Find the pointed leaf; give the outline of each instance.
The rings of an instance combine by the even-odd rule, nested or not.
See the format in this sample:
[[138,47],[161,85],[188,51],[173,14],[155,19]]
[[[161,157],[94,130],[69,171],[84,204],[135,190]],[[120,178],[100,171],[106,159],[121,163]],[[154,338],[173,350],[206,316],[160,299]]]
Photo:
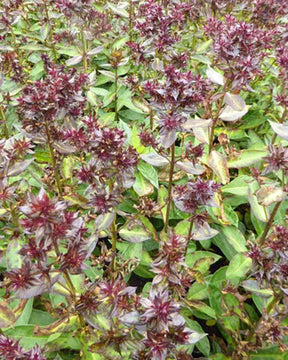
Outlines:
[[242,111],[244,110],[246,105],[244,100],[238,95],[229,93],[226,93],[224,97],[225,101],[225,103],[231,107],[233,109],[237,111]]
[[7,307],[5,303],[0,303],[0,328],[2,328],[11,327],[15,321],[15,317],[13,311],[8,307]]
[[273,291],[270,289],[261,289],[258,283],[258,281],[254,280],[246,280],[242,282],[242,286],[247,290],[261,297],[269,297],[273,295]]
[[247,272],[251,269],[252,265],[252,259],[243,254],[236,254],[231,260],[226,272],[226,278],[231,281],[235,280],[239,280],[244,278]]
[[90,51],[86,54],[90,56],[95,55],[102,52],[104,50],[104,46],[100,46],[96,47],[90,50]]
[[181,170],[185,171],[185,172],[190,174],[199,175],[205,172],[205,168],[197,163],[194,167],[194,165],[192,162],[188,161],[184,161],[182,162],[177,162],[175,166]]
[[208,67],[206,71],[206,74],[208,78],[212,83],[217,84],[223,86],[224,84],[224,76],[221,74],[217,72],[210,67]]
[[67,66],[73,66],[81,62],[83,57],[82,55],[78,55],[76,56],[75,56],[67,60],[66,63]]
[[287,123],[283,124],[273,122],[269,120],[269,122],[272,128],[277,135],[287,141],[288,141],[288,125]]
[[228,160],[228,167],[231,168],[238,168],[247,167],[256,163],[261,160],[267,155],[267,151],[263,150],[256,150],[248,149],[246,150],[242,150],[237,156],[233,157]]
[[195,230],[193,232],[193,240],[201,241],[210,239],[217,235],[219,232],[216,230],[211,228],[207,222],[204,222],[202,226],[197,226]]
[[230,179],[228,165],[226,156],[214,150],[210,154],[208,163],[209,167],[213,170],[218,177],[222,184],[225,184],[229,183]]
[[141,158],[149,164],[153,165],[154,166],[160,166],[158,167],[164,166],[169,164],[169,162],[167,159],[160,155],[153,153],[149,153],[151,154],[145,154],[141,155]]
[[125,226],[120,229],[119,234],[122,239],[135,243],[142,242],[151,238],[151,234],[145,228],[143,224],[142,225],[136,224],[131,226],[131,224],[126,224]]
[[143,176],[150,181],[152,185],[156,187],[158,190],[159,185],[158,180],[158,174],[156,170],[155,170],[153,166],[143,161],[141,161],[138,166],[138,169]]
[[274,186],[263,186],[257,191],[256,195],[258,200],[260,204],[264,206],[268,206],[276,202],[284,201],[287,195],[283,190],[282,188]]
[[145,178],[143,176],[140,172],[135,172],[135,174],[134,175],[136,180],[133,186],[134,191],[141,197],[142,196],[147,196],[153,194],[154,190],[154,188],[150,182]]
[[251,106],[246,105],[241,111],[238,111],[232,108],[231,106],[227,105],[226,105],[219,117],[221,120],[226,121],[236,121],[244,116],[248,111],[250,107]]
[[9,177],[16,176],[20,174],[25,171],[34,160],[35,159],[28,159],[30,160],[26,160],[19,162],[15,163],[8,171],[7,176]]
[[255,190],[253,186],[253,183],[249,183],[248,186],[248,198],[252,213],[259,221],[266,222],[268,221],[267,214],[265,211],[264,207],[260,205],[257,198],[255,194],[254,195]]

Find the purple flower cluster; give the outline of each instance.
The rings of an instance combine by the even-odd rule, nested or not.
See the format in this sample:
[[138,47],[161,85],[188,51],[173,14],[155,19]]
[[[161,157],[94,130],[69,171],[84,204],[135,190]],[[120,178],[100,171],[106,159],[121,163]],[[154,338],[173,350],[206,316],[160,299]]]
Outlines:
[[33,131],[39,132],[39,128],[43,127],[43,123],[48,122],[52,122],[58,119],[63,119],[66,115],[74,119],[82,115],[85,104],[85,98],[82,94],[83,87],[87,80],[87,75],[82,73],[78,74],[76,69],[71,69],[66,72],[64,66],[59,66],[51,62],[48,57],[43,55],[42,57],[47,73],[46,77],[24,87],[22,92],[22,96],[18,99],[19,111],[23,119],[23,124],[27,131]]
[[25,350],[21,345],[20,347],[19,341],[14,340],[2,335],[0,337],[0,359],[3,360],[14,360],[18,359],[25,360],[46,360],[46,358],[43,354],[42,351],[38,345],[29,350]]
[[281,81],[282,84],[281,93],[276,96],[276,101],[282,106],[287,109],[288,107],[288,52],[287,47],[280,46],[277,50],[277,55],[276,60],[279,66],[280,70],[279,74],[278,76]]
[[152,266],[152,271],[157,274],[153,280],[153,284],[168,284],[172,288],[176,285],[180,285],[179,290],[183,286],[187,285],[189,281],[185,275],[184,269],[185,267],[185,257],[187,245],[187,240],[184,236],[180,236],[171,231],[168,237],[165,241],[161,241],[160,245],[159,256],[153,261]]
[[193,75],[191,71],[184,72],[176,68],[172,64],[165,67],[164,73],[165,75],[165,82],[163,83],[159,81],[148,81],[143,84],[143,88],[152,98],[156,106],[161,108],[165,107],[171,111],[178,109],[190,110],[194,111],[197,104],[203,102],[207,96],[207,93],[210,89],[210,85],[205,79],[198,75]]
[[261,30],[252,24],[244,21],[240,21],[230,15],[226,15],[224,21],[213,18],[208,18],[204,28],[206,34],[213,39],[213,49],[217,60],[225,72],[225,76],[231,80],[233,88],[241,88],[249,86],[249,81],[261,73],[260,65],[265,55],[265,50],[270,49],[273,43],[273,35],[275,35],[275,31],[267,31]]
[[160,133],[162,146],[166,148],[170,147],[174,142],[176,138],[176,132],[182,129],[181,125],[186,121],[189,114],[196,111],[198,105],[204,102],[207,97],[210,86],[208,82],[199,75],[193,75],[191,71],[183,72],[172,64],[165,67],[164,73],[165,75],[165,82],[155,80],[151,81],[146,81],[143,85],[144,91],[151,96],[152,102],[159,114],[159,120],[158,122],[161,128]]
[[[27,298],[38,295],[49,290],[58,277],[48,273],[54,267],[50,260],[50,252],[54,250],[59,260],[59,272],[69,270],[72,274],[76,274],[82,271],[84,268],[83,262],[92,251],[96,243],[94,238],[88,239],[86,235],[86,229],[84,228],[82,219],[75,213],[67,210],[67,204],[54,198],[50,199],[45,191],[41,189],[40,193],[36,196],[28,194],[28,201],[19,209],[26,217],[20,220],[24,232],[27,236],[28,241],[18,253],[23,256],[23,264],[21,268],[12,269],[6,273],[7,283],[7,289],[9,292],[14,291],[16,296],[20,298]],[[63,251],[59,253],[59,246],[61,246]]]
[[[92,156],[87,165],[83,166],[78,170],[77,175],[80,181],[90,184],[92,188],[98,187],[97,194],[91,196],[91,200],[94,206],[98,208],[99,212],[105,212],[105,203],[113,204],[118,196],[118,191],[111,193],[111,187],[110,190],[103,186],[104,180],[109,181],[115,179],[119,186],[130,187],[133,182],[133,170],[138,162],[138,156],[135,150],[130,146],[125,146],[126,138],[123,130],[115,128],[101,127],[94,118],[89,117],[83,120],[83,124],[84,128],[80,128],[76,130],[69,130],[65,132],[64,139],[74,146],[76,149],[89,152]],[[100,205],[103,201],[103,206]]]
[[23,67],[20,63],[16,53],[14,52],[7,52],[5,53],[1,53],[0,56],[1,63],[0,68],[3,74],[7,75],[5,76],[10,76],[13,81],[20,83],[24,81],[25,77],[24,70],[23,72]]
[[277,173],[281,169],[285,175],[285,177],[288,173],[288,148],[284,148],[281,144],[276,147],[274,145],[270,144],[268,148],[269,152],[267,156],[263,159],[267,165],[264,172],[266,174],[273,171]]
[[182,29],[183,25],[189,16],[193,15],[193,10],[195,6],[193,0],[186,3],[174,3],[168,4],[166,9],[160,2],[153,0],[146,0],[138,9],[136,28],[144,39],[150,40],[158,51],[167,51],[167,48],[181,39],[175,30],[175,26],[178,31]]
[[149,298],[142,298],[140,302],[144,310],[140,318],[146,325],[147,329],[146,339],[143,342],[145,348],[143,351],[145,355],[143,359],[160,360],[165,360],[169,354],[170,357],[173,354],[177,359],[177,346],[183,344],[189,344],[194,342],[190,340],[193,333],[189,328],[185,327],[185,319],[180,314],[180,304],[173,301],[171,298],[169,291],[162,288],[156,289],[152,289],[150,292]]
[[74,24],[78,26],[84,27],[88,30],[89,34],[86,34],[90,37],[98,37],[111,29],[111,24],[109,20],[108,15],[104,12],[97,11],[92,0],[54,0],[55,8]]
[[252,245],[248,254],[253,260],[254,268],[253,276],[255,276],[261,287],[267,287],[271,288],[275,291],[281,289],[281,292],[284,296],[288,294],[288,283],[287,279],[288,271],[287,261],[288,257],[288,246],[287,244],[288,228],[277,224],[274,228],[268,239],[268,241],[264,248],[261,248],[256,245]]
[[220,184],[215,183],[212,181],[204,181],[198,178],[196,181],[190,180],[186,183],[187,184],[175,186],[173,194],[173,197],[176,207],[183,211],[187,213],[191,213],[195,214],[196,210],[202,205],[209,206],[218,206],[214,198],[216,192],[219,188]]
[[253,8],[251,20],[261,26],[265,28],[270,28],[275,27],[280,18],[288,14],[288,4],[286,0],[253,0]]

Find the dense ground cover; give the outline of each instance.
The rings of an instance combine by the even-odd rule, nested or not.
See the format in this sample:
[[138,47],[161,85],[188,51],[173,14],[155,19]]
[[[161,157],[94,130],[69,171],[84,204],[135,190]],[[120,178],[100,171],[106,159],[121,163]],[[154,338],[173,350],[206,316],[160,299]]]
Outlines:
[[288,2],[284,0],[173,0],[121,1],[63,0],[2,0],[0,6],[0,116],[1,122],[0,159],[0,270],[1,274],[0,307],[0,360],[83,359],[87,360],[122,359],[147,360],[232,359],[287,359],[288,312],[287,217],[288,130],[287,117],[288,95]]

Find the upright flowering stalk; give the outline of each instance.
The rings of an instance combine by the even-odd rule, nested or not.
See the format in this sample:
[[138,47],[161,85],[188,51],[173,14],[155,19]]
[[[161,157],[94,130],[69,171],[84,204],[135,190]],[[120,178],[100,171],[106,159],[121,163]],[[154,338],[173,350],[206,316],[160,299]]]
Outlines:
[[19,113],[22,119],[24,129],[32,138],[36,133],[38,138],[41,142],[48,143],[52,166],[59,194],[61,194],[61,184],[59,171],[54,152],[55,142],[61,140],[62,129],[59,126],[65,117],[69,117],[71,119],[75,119],[83,113],[85,102],[85,98],[82,94],[82,90],[83,86],[87,80],[87,75],[83,74],[78,74],[75,69],[71,69],[66,73],[63,66],[59,66],[53,63],[46,55],[41,55],[47,74],[46,78],[35,82],[31,85],[27,85],[23,88],[22,95],[18,100],[19,109]]
[[188,237],[188,241],[190,238],[192,233],[192,229],[194,221],[196,221],[196,225],[203,225],[205,222],[205,217],[202,212],[198,213],[196,212],[202,208],[200,207],[207,206],[217,206],[217,202],[215,200],[215,192],[219,189],[220,185],[211,181],[205,181],[198,179],[195,181],[189,180],[186,184],[182,185],[176,186],[173,193],[173,197],[176,207],[185,212],[192,214],[190,221],[190,227]]
[[143,298],[140,300],[143,310],[140,318],[146,327],[145,339],[143,341],[144,348],[140,349],[139,353],[146,358],[157,360],[159,359],[164,360],[173,354],[177,358],[178,353],[177,346],[183,344],[192,344],[201,339],[206,334],[199,334],[185,327],[185,319],[180,314],[180,304],[173,301],[170,296],[169,291],[163,288],[153,289],[150,291],[149,298]]
[[143,88],[151,97],[151,103],[154,107],[159,118],[158,123],[160,130],[160,144],[165,149],[170,149],[171,158],[170,162],[167,207],[167,215],[165,223],[165,229],[167,232],[172,196],[172,187],[174,168],[177,159],[175,157],[175,142],[177,137],[177,133],[184,130],[183,125],[191,114],[195,113],[198,107],[204,103],[211,85],[199,75],[193,75],[191,71],[184,72],[176,68],[172,64],[164,68],[165,81],[148,81],[144,83]]
[[226,15],[224,21],[213,18],[208,18],[204,28],[206,34],[213,39],[213,48],[216,58],[224,71],[226,77],[232,82],[232,88],[236,89],[249,88],[249,82],[261,73],[260,65],[266,53],[266,50],[272,48],[272,42],[275,31],[264,31],[259,29],[254,25],[243,21],[239,21],[234,17],[230,15]]
[[[130,146],[125,146],[126,138],[122,129],[102,127],[94,117],[87,117],[83,121],[79,128],[68,130],[64,135],[65,141],[82,153],[86,151],[90,155],[86,165],[82,165],[78,170],[76,175],[80,182],[87,185],[85,193],[87,197],[87,205],[91,207],[93,212],[102,215],[101,220],[106,214],[112,220],[108,222],[108,228],[111,224],[112,250],[116,253],[117,230],[116,223],[116,215],[114,210],[119,203],[123,190],[131,187],[134,182],[134,178],[133,171],[138,162],[138,157],[136,151]],[[101,221],[96,226],[102,227]]]

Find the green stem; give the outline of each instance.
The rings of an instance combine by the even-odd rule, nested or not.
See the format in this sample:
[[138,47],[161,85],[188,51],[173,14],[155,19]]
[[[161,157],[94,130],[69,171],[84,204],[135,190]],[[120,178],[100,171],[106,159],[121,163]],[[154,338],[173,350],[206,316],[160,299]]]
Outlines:
[[153,111],[154,110],[150,109],[150,115],[149,113],[150,123],[150,130],[153,130],[154,125],[153,116]]
[[45,0],[44,2],[44,9],[47,22],[49,26],[49,40],[50,44],[49,45],[51,46],[55,61],[56,59],[57,61],[57,52],[53,42],[53,29],[52,24],[50,19],[47,4]]
[[[69,274],[66,268],[63,272],[63,276],[67,286],[69,290],[73,301],[75,302],[76,300],[77,293]],[[58,258],[60,258],[61,254],[56,240],[54,239],[53,238],[53,243],[54,249]],[[78,314],[79,321],[81,325],[82,328],[86,327],[85,326],[85,320],[81,314]]]
[[192,219],[190,223],[190,225],[188,235],[188,241],[189,243],[192,234],[193,224],[194,224],[194,220]]
[[4,127],[4,135],[7,140],[9,137],[9,129],[7,123],[7,121],[4,110],[2,105],[0,105],[0,114],[3,121]]
[[129,41],[132,42],[132,38],[133,22],[133,4],[132,0],[129,0]]
[[217,108],[217,111],[214,118],[213,119],[212,125],[210,133],[209,142],[209,154],[210,154],[213,148],[213,144],[215,128],[221,111],[224,100],[224,97],[227,90],[227,82],[226,82],[223,88],[223,95],[221,98]]
[[119,120],[118,119],[118,108],[117,110],[118,104],[118,66],[116,66],[115,69],[115,96],[114,100],[115,104],[115,121]]
[[169,219],[169,217],[172,200],[172,189],[173,177],[175,162],[175,143],[173,143],[173,144],[170,149],[171,149],[171,159],[170,164],[169,179],[168,192],[167,207],[165,225],[164,229],[166,233],[168,229]]
[[84,35],[84,31],[82,28],[81,33],[81,39],[83,50],[82,57],[83,55],[83,66],[84,72],[87,72],[88,68],[87,55],[87,45],[86,40]]
[[58,171],[54,154],[54,150],[52,146],[52,140],[50,131],[48,123],[45,120],[45,126],[48,144],[51,160],[51,164],[53,168],[55,178],[58,190],[58,194],[60,197],[62,192],[61,190],[61,186],[60,177]]
[[113,256],[112,267],[112,271],[115,271],[116,269],[116,255],[117,247],[116,249],[117,241],[117,232],[116,215],[116,211],[115,213],[113,222],[111,226],[111,234],[112,246]]
[[267,223],[263,233],[259,241],[259,245],[261,246],[265,243],[266,237],[272,225],[276,214],[282,202],[283,201],[279,201],[275,206]]

